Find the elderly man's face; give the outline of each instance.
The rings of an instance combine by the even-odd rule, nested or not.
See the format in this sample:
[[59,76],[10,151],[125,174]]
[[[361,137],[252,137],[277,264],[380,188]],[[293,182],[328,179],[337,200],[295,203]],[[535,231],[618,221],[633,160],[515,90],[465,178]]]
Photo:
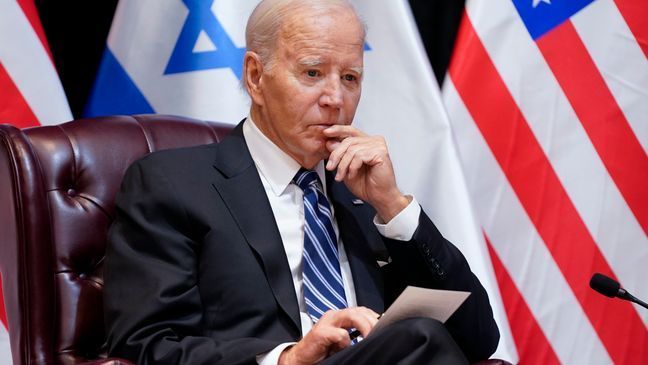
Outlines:
[[360,98],[363,61],[363,29],[353,14],[348,10],[323,14],[297,14],[283,26],[273,60],[263,73],[259,82],[259,88],[262,93],[260,115],[253,116],[262,131],[283,150],[304,166],[309,168],[328,156],[326,141],[322,131],[332,124],[351,124]]

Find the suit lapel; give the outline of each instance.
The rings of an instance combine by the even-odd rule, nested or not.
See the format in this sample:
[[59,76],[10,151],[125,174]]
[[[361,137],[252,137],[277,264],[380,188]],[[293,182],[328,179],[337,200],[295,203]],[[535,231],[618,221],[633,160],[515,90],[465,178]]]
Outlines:
[[218,146],[214,167],[219,173],[214,181],[214,186],[229,209],[250,246],[258,255],[276,300],[280,307],[288,314],[297,330],[301,333],[301,328],[298,304],[286,255],[273,213],[265,192],[257,170],[249,153],[243,136],[241,123]]
[[375,255],[371,251],[367,239],[380,239],[376,235],[369,237],[362,232],[356,217],[360,215],[358,211],[366,207],[354,204],[355,197],[347,190],[344,184],[335,182],[332,173],[327,172],[326,177],[329,196],[334,205],[335,214],[339,229],[341,238],[345,248],[351,269],[358,305],[366,306],[379,313],[384,311],[383,283],[381,273],[376,261]]

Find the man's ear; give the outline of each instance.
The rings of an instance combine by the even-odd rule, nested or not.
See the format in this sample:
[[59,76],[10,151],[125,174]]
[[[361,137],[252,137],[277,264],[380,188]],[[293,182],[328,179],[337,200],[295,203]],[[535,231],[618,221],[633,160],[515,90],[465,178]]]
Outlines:
[[251,51],[246,51],[244,58],[244,71],[243,75],[244,79],[244,84],[254,104],[263,105],[263,94],[261,88],[261,78],[263,74],[263,65],[259,56],[259,55]]

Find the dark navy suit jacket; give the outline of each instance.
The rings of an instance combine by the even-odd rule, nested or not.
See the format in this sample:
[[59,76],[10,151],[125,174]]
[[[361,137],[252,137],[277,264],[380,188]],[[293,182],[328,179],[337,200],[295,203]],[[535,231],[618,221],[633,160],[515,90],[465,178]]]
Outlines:
[[[131,359],[139,364],[256,364],[255,355],[268,351],[281,343],[300,340],[301,336],[298,304],[288,263],[275,219],[256,168],[248,150],[240,124],[219,144],[156,152],[134,163],[126,173],[116,201],[117,216],[110,230],[105,269],[105,316],[110,355]],[[421,212],[418,229],[410,242],[389,240],[379,234],[372,222],[374,211],[368,204],[353,205],[354,198],[343,184],[335,182],[328,174],[329,198],[334,205],[340,233],[347,253],[356,290],[358,304],[381,313],[406,285],[468,291],[473,293],[445,325],[471,361],[487,358],[495,350],[499,337],[487,295],[460,252],[441,235],[425,213]],[[380,268],[376,261],[389,255],[392,263]]]

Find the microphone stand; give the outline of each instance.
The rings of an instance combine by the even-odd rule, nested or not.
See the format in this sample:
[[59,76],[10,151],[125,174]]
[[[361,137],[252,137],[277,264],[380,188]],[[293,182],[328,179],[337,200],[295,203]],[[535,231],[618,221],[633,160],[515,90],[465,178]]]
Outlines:
[[619,289],[619,294],[618,292],[617,296],[623,299],[625,299],[635,303],[647,309],[648,309],[648,304],[635,297],[628,292],[624,289]]

